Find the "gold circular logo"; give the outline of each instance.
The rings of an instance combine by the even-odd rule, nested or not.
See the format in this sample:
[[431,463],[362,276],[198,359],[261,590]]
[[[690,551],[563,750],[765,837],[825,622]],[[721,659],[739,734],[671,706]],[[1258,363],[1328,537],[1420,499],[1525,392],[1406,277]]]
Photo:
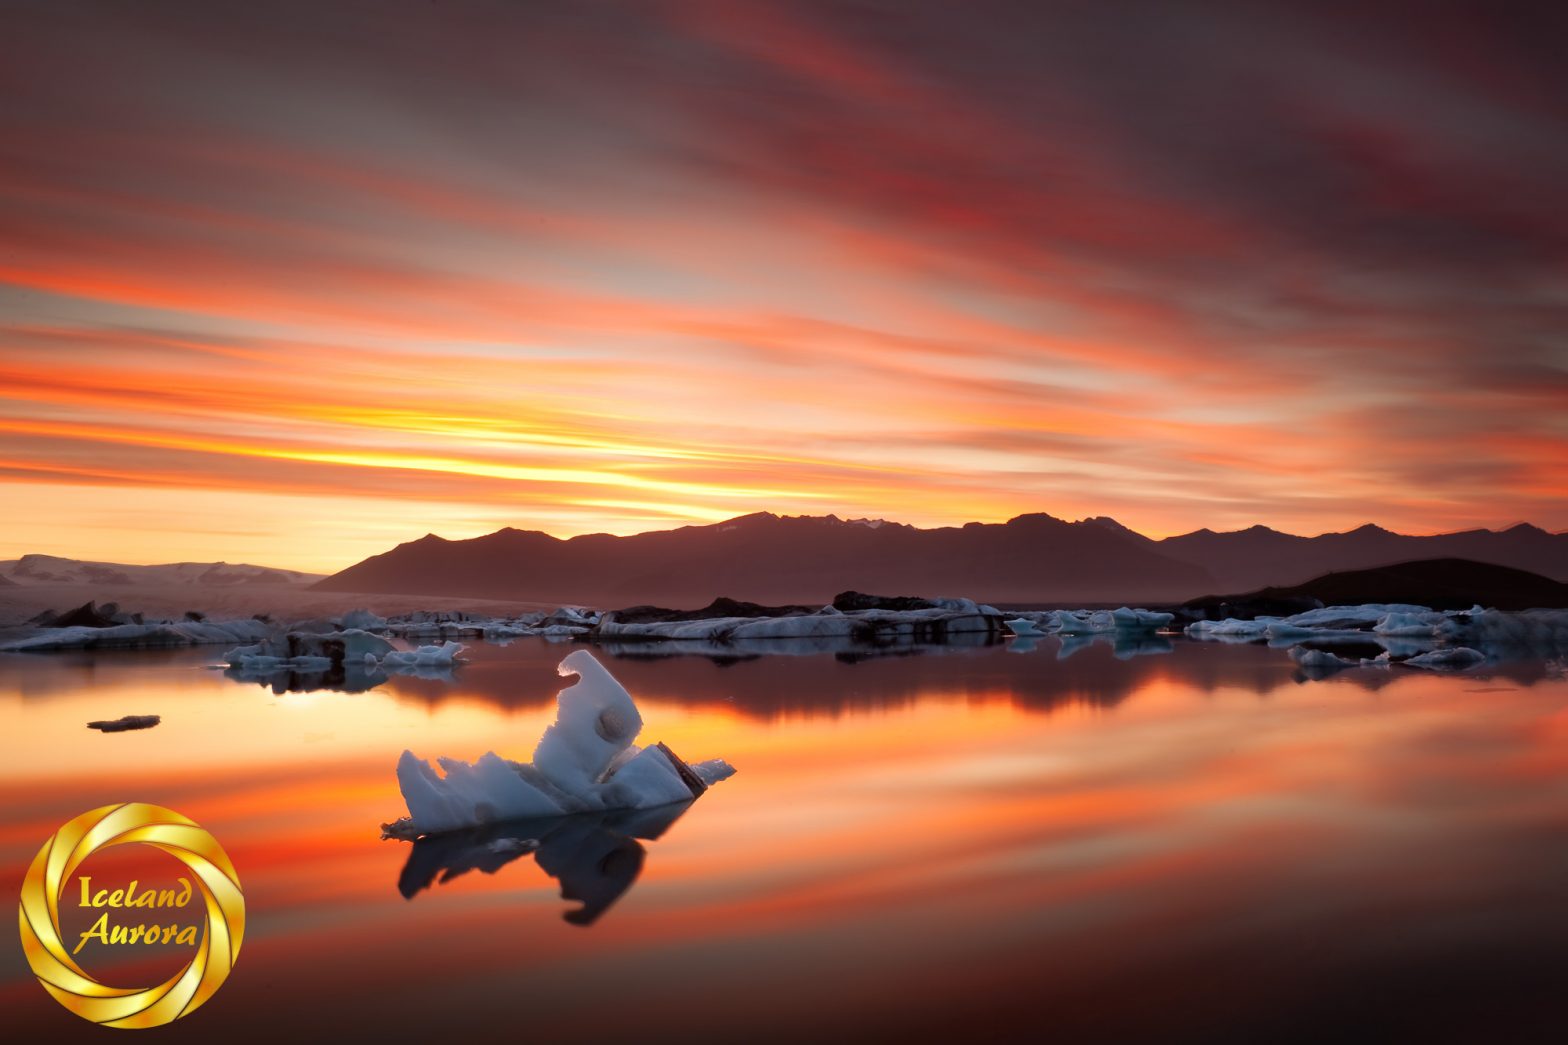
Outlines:
[[[238,955],[244,931],[245,909],[238,877],[226,853],[211,834],[177,812],[143,802],[103,806],[72,819],[44,844],[28,870],[22,887],[19,914],[22,943],[30,966],[45,989],[69,1010],[94,1023],[121,1028],[142,1028],[166,1024],[195,1010],[212,996],[228,976]],[[205,904],[205,925],[192,958],[176,975],[155,987],[121,988],[101,984],[81,968],[61,940],[59,911],[63,889],[78,866],[97,850],[130,843],[148,844],[176,858],[192,871]]]

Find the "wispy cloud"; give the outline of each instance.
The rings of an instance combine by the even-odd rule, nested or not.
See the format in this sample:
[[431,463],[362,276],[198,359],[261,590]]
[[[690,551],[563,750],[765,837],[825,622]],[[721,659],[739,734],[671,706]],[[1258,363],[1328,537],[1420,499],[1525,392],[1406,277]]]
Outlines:
[[[395,504],[406,533],[476,533],[504,522],[566,532],[622,531],[763,509],[885,515],[932,525],[1041,509],[1069,516],[1111,513],[1152,534],[1258,522],[1310,532],[1368,521],[1418,531],[1529,520],[1568,528],[1568,286],[1568,130],[1559,63],[1526,19],[1355,15],[1287,4],[1127,15],[1085,5],[799,4],[496,5],[461,2],[377,9],[211,5],[178,16],[116,5],[30,8],[0,41],[0,327],[0,475],[29,497],[6,525],[10,549],[117,554],[77,520],[87,492],[136,487],[176,557],[225,491],[249,512],[275,505],[269,526],[200,544],[226,556],[326,568],[385,546],[382,526],[327,540],[307,505]],[[120,548],[158,557],[146,533]]]

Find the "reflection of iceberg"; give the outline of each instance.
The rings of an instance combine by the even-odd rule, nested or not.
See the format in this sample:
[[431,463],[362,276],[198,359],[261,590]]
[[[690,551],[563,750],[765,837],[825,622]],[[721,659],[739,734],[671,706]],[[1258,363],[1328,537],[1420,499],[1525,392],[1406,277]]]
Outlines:
[[690,807],[688,801],[646,810],[626,810],[507,822],[479,829],[422,838],[415,841],[398,880],[399,892],[408,900],[438,880],[443,884],[473,869],[491,875],[526,853],[533,853],[540,868],[560,882],[563,899],[581,901],[583,907],[565,912],[566,921],[585,926],[593,922],[632,885],[644,864],[645,850],[637,839],[656,840]]
[[1119,660],[1129,660],[1139,656],[1165,654],[1173,650],[1173,643],[1166,637],[1148,633],[1129,633],[1102,632],[1084,635],[1063,635],[1060,639],[1060,647],[1057,653],[1057,660],[1065,660],[1085,649],[1102,644],[1111,646],[1113,655]]
[[[286,662],[282,665],[263,670],[257,666],[231,666],[224,670],[225,677],[241,682],[257,684],[269,688],[277,694],[326,690],[350,693],[357,693],[369,690],[387,681],[386,673],[355,663],[344,663],[322,667],[313,667],[307,662]],[[450,669],[429,669],[440,673],[436,676],[451,682]]]
[[576,650],[560,662],[560,675],[578,674],[578,682],[558,693],[557,719],[542,735],[530,764],[516,763],[488,751],[472,764],[444,757],[438,760],[446,776],[439,776],[428,763],[405,750],[398,762],[397,777],[410,816],[385,827],[389,834],[408,838],[519,818],[556,816],[587,811],[650,808],[695,798],[712,784],[731,775],[734,769],[720,759],[689,766],[661,743],[642,749],[633,743],[644,722],[629,694],[587,650]]
[[1114,640],[1113,655],[1120,660],[1129,660],[1135,657],[1166,654],[1171,653],[1174,647],[1172,642],[1168,637],[1152,634],[1134,634],[1117,635]]
[[1357,666],[1360,662],[1343,658],[1328,650],[1298,646],[1290,649],[1290,656],[1299,666],[1303,674],[1308,678],[1317,679],[1325,678],[1340,671]]
[[1021,636],[1014,639],[1007,648],[1009,653],[1020,654],[1033,652],[1038,648],[1040,639],[1032,636]]
[[1486,655],[1470,647],[1448,647],[1412,657],[1402,662],[1405,666],[1430,670],[1466,670],[1484,662]]

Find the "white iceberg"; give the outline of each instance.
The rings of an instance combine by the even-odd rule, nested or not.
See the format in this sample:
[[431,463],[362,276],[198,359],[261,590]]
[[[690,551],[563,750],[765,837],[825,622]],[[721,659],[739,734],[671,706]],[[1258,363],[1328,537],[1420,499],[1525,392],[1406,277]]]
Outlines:
[[378,658],[393,651],[392,643],[363,629],[321,632],[293,630],[281,635],[270,635],[255,643],[231,648],[222,656],[229,667],[242,676],[260,676],[283,672],[323,672],[348,665],[364,664],[373,667]]
[[1020,617],[1012,619],[1004,620],[1004,624],[1014,636],[1023,637],[1037,637],[1045,634],[1032,619]]
[[1339,628],[1359,624],[1371,625],[1390,614],[1419,615],[1428,615],[1433,612],[1429,608],[1410,604],[1360,604],[1329,606],[1307,611],[1285,618],[1290,622],[1303,627],[1320,628]]
[[364,657],[364,663],[367,669],[379,669],[389,672],[405,669],[428,667],[451,667],[456,663],[458,656],[465,648],[462,644],[454,641],[444,641],[433,645],[423,645],[412,651],[390,650],[379,656],[367,652]]
[[1110,612],[1118,630],[1125,631],[1154,631],[1168,626],[1174,621],[1174,614],[1168,612],[1122,607]]
[[1115,632],[1116,628],[1116,620],[1110,611],[1071,611],[1061,610],[1054,613],[1056,632],[1061,635],[1088,635]]
[[[1229,618],[1221,620],[1200,620],[1188,625],[1185,630],[1186,635],[1195,639],[1225,638],[1237,638],[1249,641],[1262,638],[1273,633],[1272,628],[1281,623],[1277,618],[1261,617],[1251,620]],[[1307,629],[1301,629],[1301,634],[1311,634]]]
[[532,763],[513,762],[488,751],[472,764],[445,757],[438,759],[444,777],[410,751],[404,751],[397,764],[398,781],[410,816],[385,827],[389,834],[406,837],[434,834],[506,820],[600,810],[650,808],[693,799],[711,785],[733,774],[735,769],[721,759],[688,765],[662,744],[639,748],[634,742],[644,722],[630,695],[586,649],[570,653],[558,666],[560,675],[577,675],[579,681],[559,692],[557,717],[538,742]]

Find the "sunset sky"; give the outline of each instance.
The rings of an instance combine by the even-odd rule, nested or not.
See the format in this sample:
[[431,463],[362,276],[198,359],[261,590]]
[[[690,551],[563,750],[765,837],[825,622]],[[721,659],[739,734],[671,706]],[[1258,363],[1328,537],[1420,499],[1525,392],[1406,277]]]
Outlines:
[[1529,522],[1568,530],[1568,93],[1562,15],[1466,17],[1447,5],[1202,4],[661,2],[520,4],[6,4],[0,59],[0,559],[33,552],[135,562],[219,559],[328,571],[428,532],[464,538],[509,525],[556,533],[633,532],[766,510],[943,524],[1041,511],[1067,518],[1107,514],[1151,536],[1262,524],[1308,534],[1373,522],[1410,533]]

